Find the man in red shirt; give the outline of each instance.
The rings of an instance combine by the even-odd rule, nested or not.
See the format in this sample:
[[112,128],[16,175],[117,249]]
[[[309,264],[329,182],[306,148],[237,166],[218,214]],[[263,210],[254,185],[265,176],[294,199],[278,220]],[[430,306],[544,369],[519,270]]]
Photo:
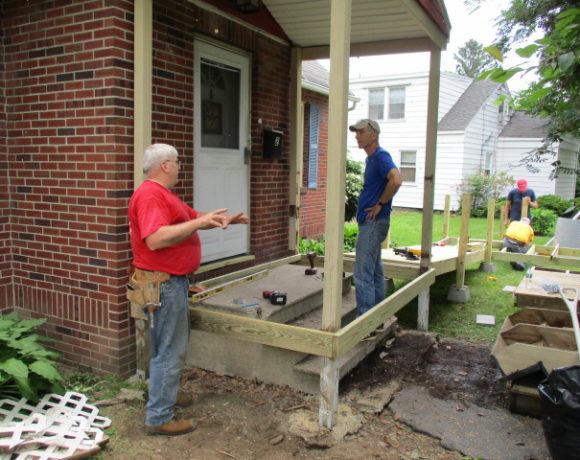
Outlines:
[[177,150],[173,146],[165,144],[153,144],[144,151],[143,168],[146,174],[146,179],[133,194],[129,204],[130,235],[135,269],[133,280],[142,286],[154,288],[155,302],[161,306],[149,312],[151,341],[150,372],[146,421],[145,428],[148,434],[177,435],[192,431],[195,427],[192,419],[178,420],[173,415],[173,405],[187,406],[192,402],[189,396],[179,392],[180,373],[185,361],[190,328],[188,291],[189,283],[187,275],[193,273],[200,266],[201,248],[197,231],[219,227],[225,229],[231,224],[248,224],[249,218],[242,213],[228,216],[225,208],[206,213],[196,211],[181,200],[171,189],[177,184],[180,167]]

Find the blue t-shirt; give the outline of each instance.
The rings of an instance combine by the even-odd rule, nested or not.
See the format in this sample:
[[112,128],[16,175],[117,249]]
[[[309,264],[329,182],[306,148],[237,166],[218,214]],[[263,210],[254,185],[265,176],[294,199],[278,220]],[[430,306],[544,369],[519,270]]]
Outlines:
[[[374,153],[366,157],[366,164],[364,174],[364,182],[362,191],[359,197],[356,217],[358,223],[364,223],[368,212],[364,209],[373,207],[379,200],[388,182],[387,177],[392,168],[397,168],[391,156],[386,150],[379,146]],[[383,206],[376,218],[387,217],[390,215],[392,207],[392,200],[391,200]]]
[[[536,197],[535,192],[531,189],[527,188],[524,192],[520,192],[518,188],[514,188],[508,193],[507,200],[511,202],[509,214],[509,221],[517,220],[521,220],[521,211],[523,198],[530,197],[530,202],[536,202]],[[527,217],[531,219],[531,206],[528,206],[528,213]]]

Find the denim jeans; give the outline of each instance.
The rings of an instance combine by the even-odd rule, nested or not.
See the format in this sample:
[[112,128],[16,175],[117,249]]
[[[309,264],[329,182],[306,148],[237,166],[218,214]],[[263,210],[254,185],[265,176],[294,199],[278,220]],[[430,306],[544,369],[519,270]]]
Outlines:
[[355,288],[357,307],[357,317],[362,315],[384,299],[385,289],[383,269],[381,259],[381,244],[386,237],[389,229],[390,221],[390,217],[378,219],[374,221],[366,221],[359,225],[359,232],[357,237],[356,250],[356,256],[354,272]]
[[180,383],[180,374],[185,361],[190,330],[188,289],[189,283],[186,276],[173,276],[168,280],[160,285],[160,295],[161,307],[154,314],[154,327],[150,331],[151,345],[150,368],[146,422],[147,426],[160,426],[173,418],[173,407],[176,401]]
[[[511,241],[505,236],[503,242],[504,247],[506,247],[508,252],[517,253],[521,253],[526,254],[527,250],[526,246],[521,244],[516,244]],[[526,270],[527,266],[525,263],[516,261],[511,261],[510,264],[515,270],[523,271]]]

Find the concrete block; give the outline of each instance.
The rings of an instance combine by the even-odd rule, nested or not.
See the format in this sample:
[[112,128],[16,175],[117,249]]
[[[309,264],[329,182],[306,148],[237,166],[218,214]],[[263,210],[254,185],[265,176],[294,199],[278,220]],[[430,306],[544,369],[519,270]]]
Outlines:
[[458,288],[453,284],[449,289],[448,293],[447,300],[454,302],[467,302],[470,298],[470,292],[468,286],[463,286],[462,288]]
[[494,263],[489,263],[483,262],[480,264],[479,271],[486,273],[492,273],[496,272],[496,264]]

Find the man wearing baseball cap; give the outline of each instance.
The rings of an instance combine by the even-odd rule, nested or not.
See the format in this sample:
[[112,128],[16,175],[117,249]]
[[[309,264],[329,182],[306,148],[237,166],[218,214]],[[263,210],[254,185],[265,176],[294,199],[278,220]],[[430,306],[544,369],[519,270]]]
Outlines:
[[517,188],[512,189],[507,196],[505,211],[506,220],[510,222],[519,220],[523,217],[527,217],[521,215],[522,211],[522,203],[524,199],[529,198],[527,218],[531,220],[531,214],[530,207],[538,208],[535,192],[531,189],[528,186],[527,180],[522,178],[517,181]]
[[367,153],[363,188],[359,197],[356,216],[359,229],[356,246],[356,256],[354,272],[355,288],[357,307],[357,316],[361,316],[384,299],[385,291],[383,268],[381,260],[381,244],[386,237],[389,229],[392,200],[402,182],[402,177],[390,154],[379,145],[378,139],[380,132],[380,126],[375,120],[363,119],[348,127],[350,131],[356,133],[356,139],[359,147]]

